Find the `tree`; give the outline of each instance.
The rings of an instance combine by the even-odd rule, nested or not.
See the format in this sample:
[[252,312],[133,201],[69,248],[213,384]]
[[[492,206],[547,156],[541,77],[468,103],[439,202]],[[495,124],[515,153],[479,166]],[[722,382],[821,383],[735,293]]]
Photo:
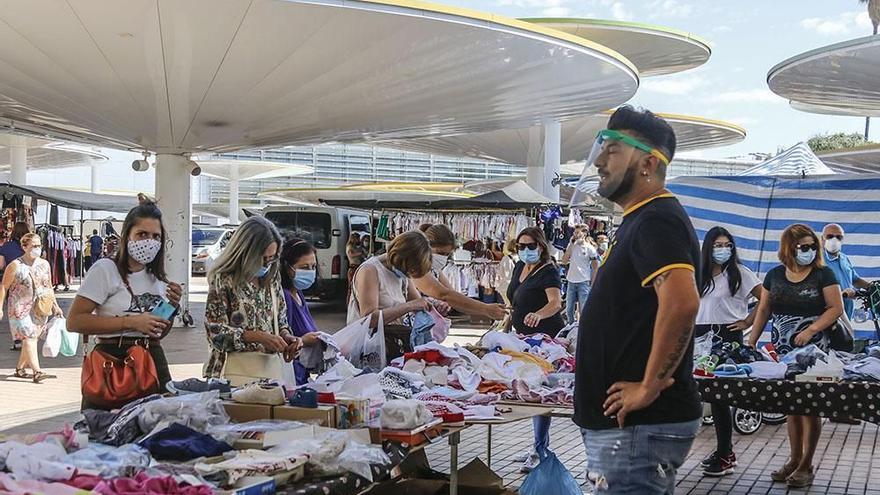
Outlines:
[[873,25],[873,34],[876,35],[878,34],[878,26],[880,26],[880,0],[859,0],[859,3],[863,4],[867,4],[868,13]]
[[813,152],[828,151],[833,150],[853,148],[871,143],[859,133],[835,133],[815,136],[808,140],[807,144]]

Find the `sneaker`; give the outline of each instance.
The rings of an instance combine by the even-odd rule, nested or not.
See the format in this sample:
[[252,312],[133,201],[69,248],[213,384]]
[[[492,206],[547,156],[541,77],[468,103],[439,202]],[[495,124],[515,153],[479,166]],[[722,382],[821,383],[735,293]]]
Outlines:
[[520,470],[521,473],[529,473],[533,470],[540,464],[541,460],[540,456],[536,453],[532,452],[529,456],[524,462]]
[[[717,451],[715,451],[707,457],[701,461],[700,465],[702,468],[706,468],[713,464],[717,462],[720,458]],[[738,464],[735,453],[731,453],[727,459],[731,462],[733,466],[737,466]]]
[[171,381],[166,384],[166,389],[171,393],[175,395],[184,395],[208,392],[214,390],[219,390],[221,397],[228,398],[231,393],[231,388],[227,380],[223,380],[213,379],[203,380],[195,378],[191,378],[180,381]]
[[526,461],[529,457],[535,453],[534,449],[529,449],[525,451],[524,451],[515,457],[513,459],[514,462],[519,462],[521,463]]
[[710,464],[704,467],[703,474],[706,476],[719,477],[735,473],[734,472],[735,460],[734,454],[727,456],[718,456],[710,462]]
[[284,405],[286,401],[286,396],[283,387],[276,385],[256,383],[251,383],[232,392],[232,400],[239,403],[251,404],[278,405]]

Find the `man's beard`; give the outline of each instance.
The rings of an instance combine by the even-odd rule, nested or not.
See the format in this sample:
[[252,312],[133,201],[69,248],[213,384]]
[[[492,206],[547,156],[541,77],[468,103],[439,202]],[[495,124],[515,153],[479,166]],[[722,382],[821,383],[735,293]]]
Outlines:
[[618,200],[627,196],[632,191],[635,186],[637,175],[637,168],[632,163],[625,173],[624,177],[616,184],[602,184],[601,182],[597,191],[599,195],[617,204]]

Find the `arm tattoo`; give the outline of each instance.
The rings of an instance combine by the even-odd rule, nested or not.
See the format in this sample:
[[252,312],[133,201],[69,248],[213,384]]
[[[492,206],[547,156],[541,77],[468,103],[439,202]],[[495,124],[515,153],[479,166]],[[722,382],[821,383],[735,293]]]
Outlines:
[[653,281],[653,285],[655,289],[659,289],[668,278],[668,271],[657,276]]
[[657,377],[658,379],[663,380],[669,377],[678,365],[682,357],[690,342],[692,332],[688,330],[689,331],[682,331],[677,339],[674,350],[668,357]]

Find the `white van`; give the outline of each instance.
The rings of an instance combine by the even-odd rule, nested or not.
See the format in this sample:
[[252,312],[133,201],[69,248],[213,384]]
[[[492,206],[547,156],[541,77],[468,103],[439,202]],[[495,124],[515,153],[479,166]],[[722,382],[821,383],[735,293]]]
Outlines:
[[288,206],[267,206],[262,211],[262,215],[276,225],[285,239],[298,238],[310,242],[317,250],[318,271],[319,281],[313,288],[307,291],[307,295],[325,300],[344,299],[347,291],[347,275],[348,263],[346,253],[347,240],[352,232],[370,233],[370,212],[325,206]]

